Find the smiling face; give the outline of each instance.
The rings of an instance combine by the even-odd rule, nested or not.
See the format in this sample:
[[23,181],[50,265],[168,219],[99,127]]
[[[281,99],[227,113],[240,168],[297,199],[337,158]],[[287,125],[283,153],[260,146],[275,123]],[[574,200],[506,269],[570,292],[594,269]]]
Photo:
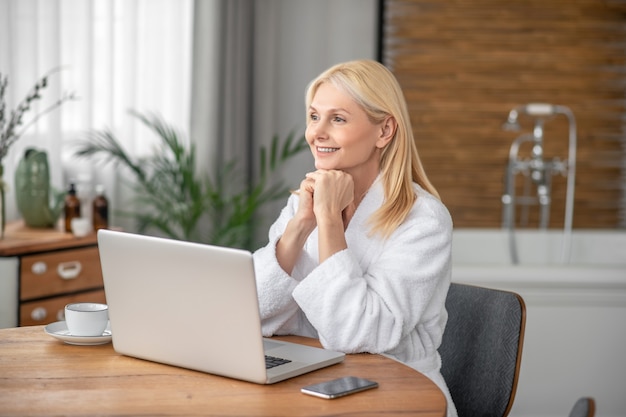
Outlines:
[[316,169],[337,170],[342,170],[352,175],[355,180],[361,177],[372,178],[378,175],[380,160],[380,151],[389,141],[385,126],[388,121],[375,124],[368,117],[365,111],[347,94],[329,83],[323,83],[318,88],[309,107],[307,125],[305,136],[315,160]]

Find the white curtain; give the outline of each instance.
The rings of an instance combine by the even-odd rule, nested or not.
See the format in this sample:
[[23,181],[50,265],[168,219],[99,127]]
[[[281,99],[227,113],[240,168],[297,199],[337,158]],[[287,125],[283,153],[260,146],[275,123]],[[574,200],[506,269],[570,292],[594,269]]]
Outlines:
[[250,167],[249,153],[252,145],[253,85],[253,55],[255,0],[196,0],[194,14],[194,53],[193,60],[191,126],[192,137],[197,147],[200,158],[199,167],[208,172],[215,172],[215,166],[236,159],[243,170]]
[[[128,151],[137,156],[151,151],[154,136],[129,114],[129,110],[157,113],[184,133],[189,132],[193,14],[193,0],[0,0],[0,73],[9,76],[8,107],[13,109],[39,78],[53,68],[62,68],[50,78],[50,84],[43,92],[43,97],[24,119],[28,120],[66,92],[74,92],[79,99],[64,104],[57,110],[44,116],[14,144],[4,161],[5,179],[10,188],[7,193],[7,220],[19,219],[12,190],[14,170],[26,147],[34,147],[47,151],[51,171],[52,185],[58,189],[65,189],[70,181],[77,183],[85,214],[90,215],[88,208],[96,183],[104,184],[111,204],[115,206],[123,199],[114,168],[75,159],[69,143],[91,129],[109,128],[116,134]],[[112,223],[124,226],[123,220],[112,217]]]

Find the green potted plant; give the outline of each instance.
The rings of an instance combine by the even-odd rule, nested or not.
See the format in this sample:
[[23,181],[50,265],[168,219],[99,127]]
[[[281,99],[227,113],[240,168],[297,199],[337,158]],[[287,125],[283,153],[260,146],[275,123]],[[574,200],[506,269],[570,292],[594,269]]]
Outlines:
[[303,137],[297,137],[292,132],[282,141],[275,135],[269,148],[261,147],[259,152],[258,171],[252,175],[252,184],[246,186],[236,160],[229,161],[209,175],[198,174],[196,168],[196,152],[194,144],[185,145],[176,130],[156,114],[143,114],[131,111],[143,124],[154,132],[160,140],[160,149],[148,157],[134,158],[125,151],[120,142],[110,130],[93,130],[84,138],[77,141],[75,155],[79,157],[98,157],[105,162],[110,162],[122,166],[132,173],[133,180],[126,183],[134,192],[135,209],[115,211],[120,215],[133,217],[136,221],[139,233],[156,233],[170,238],[252,250],[255,246],[254,237],[254,219],[260,207],[279,198],[285,198],[289,190],[283,181],[270,177],[288,160],[308,147]]

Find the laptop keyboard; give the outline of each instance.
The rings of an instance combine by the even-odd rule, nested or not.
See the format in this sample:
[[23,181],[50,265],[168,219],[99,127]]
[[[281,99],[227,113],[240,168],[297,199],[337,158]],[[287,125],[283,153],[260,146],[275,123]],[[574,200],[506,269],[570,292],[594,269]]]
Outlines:
[[265,355],[266,369],[268,369],[291,362],[291,360],[279,358],[267,355]]

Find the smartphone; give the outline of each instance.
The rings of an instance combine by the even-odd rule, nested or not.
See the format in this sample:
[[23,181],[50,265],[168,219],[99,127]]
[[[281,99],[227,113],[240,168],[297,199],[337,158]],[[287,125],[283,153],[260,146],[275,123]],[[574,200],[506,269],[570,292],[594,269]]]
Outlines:
[[370,380],[352,376],[348,376],[324,382],[306,386],[301,388],[301,392],[306,394],[328,399],[332,399],[344,396],[369,389],[378,387],[378,383]]

